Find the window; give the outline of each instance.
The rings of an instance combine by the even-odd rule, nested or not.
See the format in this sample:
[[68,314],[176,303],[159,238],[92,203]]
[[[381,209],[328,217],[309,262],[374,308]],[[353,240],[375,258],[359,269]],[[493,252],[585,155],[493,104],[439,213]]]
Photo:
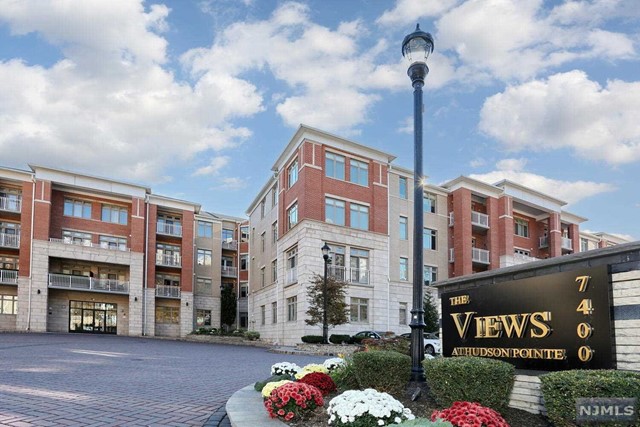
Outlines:
[[240,256],[240,269],[241,271],[245,271],[248,270],[248,261],[249,257],[248,254],[244,254]]
[[266,321],[266,309],[265,305],[261,305],[263,306],[260,306],[261,320],[261,325],[265,325]]
[[106,236],[102,235],[98,237],[101,248],[113,249],[117,249],[123,251],[127,251],[127,239],[119,237],[111,236]]
[[402,240],[408,240],[408,218],[403,216],[400,216],[399,223],[399,238]]
[[429,228],[424,228],[423,233],[423,248],[425,249],[436,250],[437,248],[436,241],[437,243],[437,234],[436,230],[428,229]]
[[516,248],[515,250],[514,248],[514,254],[517,254],[529,257],[530,255],[530,251],[525,250]]
[[297,224],[298,220],[298,207],[296,202],[294,205],[290,207],[287,213],[288,223],[288,228],[290,229]]
[[351,283],[369,284],[369,267],[368,269],[369,261],[369,251],[361,249],[351,248],[350,253],[350,259]]
[[198,237],[211,238],[213,234],[212,223],[207,222],[203,221],[198,221],[198,230],[197,235]]
[[436,213],[436,199],[435,195],[429,194],[425,194],[423,198],[423,212],[428,213]]
[[277,259],[275,260],[273,260],[271,264],[271,268],[272,282],[276,282],[277,280]]
[[199,294],[207,295],[211,295],[212,293],[212,280],[208,278],[197,277],[196,282],[196,292]]
[[584,238],[581,238],[580,241],[580,250],[581,252],[588,251],[589,249],[588,240]]
[[260,205],[261,214],[261,218],[262,220],[265,216],[266,202],[266,198],[263,198]]
[[240,298],[247,298],[248,294],[248,284],[244,283],[240,285]]
[[277,302],[272,302],[272,322],[273,324],[277,323]]
[[368,321],[368,299],[360,298],[356,298],[352,297],[350,307],[350,318],[351,322],[358,323],[363,323]]
[[325,220],[327,223],[344,226],[345,224],[345,203],[346,202],[326,197],[325,200]]
[[78,200],[70,199],[64,199],[64,216],[71,216],[80,218],[91,219],[91,203]]
[[5,256],[0,256],[0,269],[11,270],[19,270],[19,258],[17,257]]
[[424,265],[423,268],[423,275],[424,283],[425,285],[429,285],[434,282],[437,281],[437,267],[433,266]]
[[264,253],[265,249],[265,239],[266,241],[265,233],[267,232],[263,232],[262,234],[261,232],[261,252]]
[[287,305],[287,321],[291,322],[295,322],[297,319],[297,297],[295,296],[286,299]]
[[327,177],[343,180],[345,179],[345,157],[335,154],[327,152],[325,156],[326,157],[325,166],[325,173]]
[[221,238],[222,236],[222,241],[226,242],[230,242],[234,240],[234,230],[232,229],[227,229],[223,228],[222,231]]
[[368,186],[368,163],[363,162],[352,159],[350,159],[350,182],[358,184],[364,186]]
[[337,280],[343,281],[347,281],[345,263],[345,246],[338,246],[331,244],[331,250],[329,254],[331,262],[328,266],[328,274]]
[[277,221],[272,224],[272,245],[275,245],[278,239],[278,230]]
[[287,262],[287,268],[290,269],[295,269],[297,265],[297,247],[295,247],[286,252]]
[[160,243],[156,243],[156,263],[161,265],[174,266],[180,266],[181,262],[180,251],[180,247],[178,246]]
[[114,206],[108,205],[102,205],[102,216],[101,218],[103,222],[108,222],[120,224],[125,225],[127,224],[127,219],[128,213],[127,208],[123,207]]
[[155,282],[156,286],[171,286],[180,287],[180,275],[165,274],[161,273],[156,273]]
[[68,244],[72,243],[75,244],[79,244],[90,245],[92,241],[92,235],[88,233],[85,233],[67,230],[62,231],[63,242]]
[[247,226],[241,226],[240,228],[241,238],[241,242],[248,242],[249,240],[249,227]]
[[399,303],[399,324],[402,325],[407,325],[407,308],[408,304],[404,302],[400,302],[402,303]]
[[265,286],[265,267],[262,267],[260,270],[260,275],[261,287],[264,288]]
[[196,326],[201,327],[211,326],[211,310],[207,310],[197,309],[196,312]]
[[14,315],[17,314],[17,296],[11,295],[0,295],[0,314]]
[[297,182],[298,178],[298,162],[296,159],[288,168],[288,187],[290,188]]
[[197,265],[204,266],[210,266],[212,263],[212,252],[211,250],[203,249],[198,249],[197,252]]
[[156,311],[156,323],[169,324],[179,324],[179,320],[180,316],[179,307],[170,307],[156,306],[155,313]]
[[529,224],[527,220],[519,218],[515,218],[514,223],[515,231],[515,235],[527,238],[528,236],[529,238]]
[[246,312],[240,312],[239,314],[239,318],[240,328],[245,329],[248,327],[248,313]]
[[275,207],[278,203],[278,184],[276,183],[272,188],[272,207]]
[[407,178],[405,177],[399,177],[399,197],[405,199],[409,198],[408,197],[408,185]]
[[399,268],[399,272],[400,280],[404,280],[404,281],[408,280],[408,258],[404,257],[401,257],[400,260]]
[[369,220],[369,207],[352,203],[350,205],[350,226],[357,229],[368,230]]

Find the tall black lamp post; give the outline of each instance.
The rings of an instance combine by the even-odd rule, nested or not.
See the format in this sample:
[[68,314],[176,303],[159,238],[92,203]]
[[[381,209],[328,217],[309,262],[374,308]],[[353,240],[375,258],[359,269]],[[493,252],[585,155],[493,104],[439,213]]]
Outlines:
[[327,279],[328,265],[330,261],[329,254],[330,248],[325,241],[325,245],[321,248],[323,256],[324,262],[324,271],[323,294],[323,343],[327,344],[329,343],[328,338],[327,307]]
[[421,363],[424,358],[424,342],[423,333],[425,325],[424,320],[423,293],[423,196],[423,186],[422,157],[423,151],[422,144],[423,130],[422,121],[423,111],[422,88],[424,84],[424,80],[429,71],[426,62],[434,47],[433,37],[429,33],[421,31],[418,23],[414,32],[405,37],[402,44],[402,54],[411,64],[408,69],[408,75],[411,79],[414,90],[414,230],[413,253],[413,306],[411,311],[412,317],[410,325],[411,331],[411,357],[412,361],[411,382],[425,382],[424,370]]

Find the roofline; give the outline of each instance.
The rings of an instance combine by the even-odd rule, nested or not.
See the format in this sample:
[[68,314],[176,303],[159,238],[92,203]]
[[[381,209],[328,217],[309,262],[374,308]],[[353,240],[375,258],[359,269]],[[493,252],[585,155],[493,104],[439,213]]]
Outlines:
[[134,187],[145,190],[146,193],[151,193],[151,188],[138,184],[125,181],[117,180],[105,177],[93,175],[85,173],[77,172],[59,168],[55,168],[47,166],[28,164],[35,175],[38,169],[46,170],[56,172],[72,175],[81,176],[113,183],[123,185]]
[[373,148],[325,131],[302,124],[300,124],[298,128],[271,168],[272,171],[277,172],[278,170],[278,165],[286,161],[288,158],[292,149],[297,143],[304,133],[309,133],[331,138],[341,142],[353,145],[365,151],[372,153],[380,157],[386,158],[387,163],[391,163],[396,157],[396,156]]
[[0,166],[0,171],[3,171],[9,174],[16,176],[22,176],[25,178],[24,181],[30,181],[34,178],[34,173],[31,171],[26,170],[22,169]]
[[171,203],[183,204],[189,206],[193,208],[195,213],[199,213],[201,208],[200,204],[184,200],[169,197],[156,194],[147,194],[147,200],[150,204],[153,198],[160,202],[164,201]]
[[548,195],[539,191],[507,179],[504,179],[492,185],[499,187],[506,184],[513,186],[525,191],[529,192],[558,204],[562,206],[567,205],[567,202]]
[[252,211],[254,210],[256,206],[262,199],[266,194],[266,193],[273,185],[276,180],[275,174],[272,174],[268,179],[251,203],[245,212],[246,215],[250,216]]
[[501,188],[483,181],[478,180],[464,175],[460,175],[460,176],[444,183],[439,185],[449,191],[453,191],[448,187],[452,187],[457,184],[466,182],[486,189],[487,191],[496,195],[500,195],[504,193],[504,190]]

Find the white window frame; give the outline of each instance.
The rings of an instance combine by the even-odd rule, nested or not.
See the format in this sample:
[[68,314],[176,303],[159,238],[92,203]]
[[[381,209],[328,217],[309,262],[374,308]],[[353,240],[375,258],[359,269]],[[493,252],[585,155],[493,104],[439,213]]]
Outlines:
[[514,234],[517,236],[525,238],[529,238],[529,221],[525,219],[521,218],[514,218]]
[[[423,232],[423,249],[432,250],[437,250],[437,230],[432,229],[424,227]],[[430,243],[427,245],[427,241]]]
[[[337,199],[329,197],[325,197],[325,222],[336,225],[343,226],[345,225],[346,203],[342,200]],[[342,215],[339,214],[341,210]]]
[[407,257],[400,257],[399,260],[399,277],[401,281],[408,281],[408,279],[409,261]]
[[369,172],[369,163],[353,159],[350,159],[350,182],[359,185],[367,187],[369,182],[368,178]]
[[[399,177],[399,197],[403,199],[408,199],[408,179],[405,177]],[[404,190],[403,192],[403,188],[404,186]]]
[[408,240],[408,217],[404,216],[400,216],[399,219],[399,239],[402,240]]
[[[325,157],[325,176],[335,179],[345,181],[345,169],[346,159],[344,156],[340,155],[330,152],[326,152]],[[333,175],[329,173],[329,167],[330,163],[332,165]]]
[[[437,199],[435,195],[430,193],[427,193],[423,195],[423,209],[424,213],[436,213],[437,209]],[[427,201],[429,202],[427,206]]]
[[289,229],[293,228],[298,222],[298,204],[296,201],[295,203],[291,205],[287,211],[287,213],[288,229]]
[[290,322],[296,322],[297,320],[297,296],[293,296],[286,299],[287,307],[287,321]]
[[298,166],[298,160],[296,159],[291,163],[287,169],[288,181],[288,188],[290,188],[297,182],[298,178],[299,171]]
[[368,307],[369,299],[356,297],[350,297],[350,323],[368,323],[369,315],[368,317],[369,312]]
[[[367,206],[354,203],[350,203],[350,227],[363,230],[369,230],[369,207]],[[365,223],[364,226],[360,223]]]

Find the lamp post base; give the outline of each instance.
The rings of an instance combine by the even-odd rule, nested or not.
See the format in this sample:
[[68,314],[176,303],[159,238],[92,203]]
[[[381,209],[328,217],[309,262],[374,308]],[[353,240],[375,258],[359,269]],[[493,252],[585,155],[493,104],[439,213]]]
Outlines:
[[429,395],[430,389],[426,382],[422,381],[418,381],[410,380],[406,388],[406,396],[412,400],[412,401],[416,401]]

